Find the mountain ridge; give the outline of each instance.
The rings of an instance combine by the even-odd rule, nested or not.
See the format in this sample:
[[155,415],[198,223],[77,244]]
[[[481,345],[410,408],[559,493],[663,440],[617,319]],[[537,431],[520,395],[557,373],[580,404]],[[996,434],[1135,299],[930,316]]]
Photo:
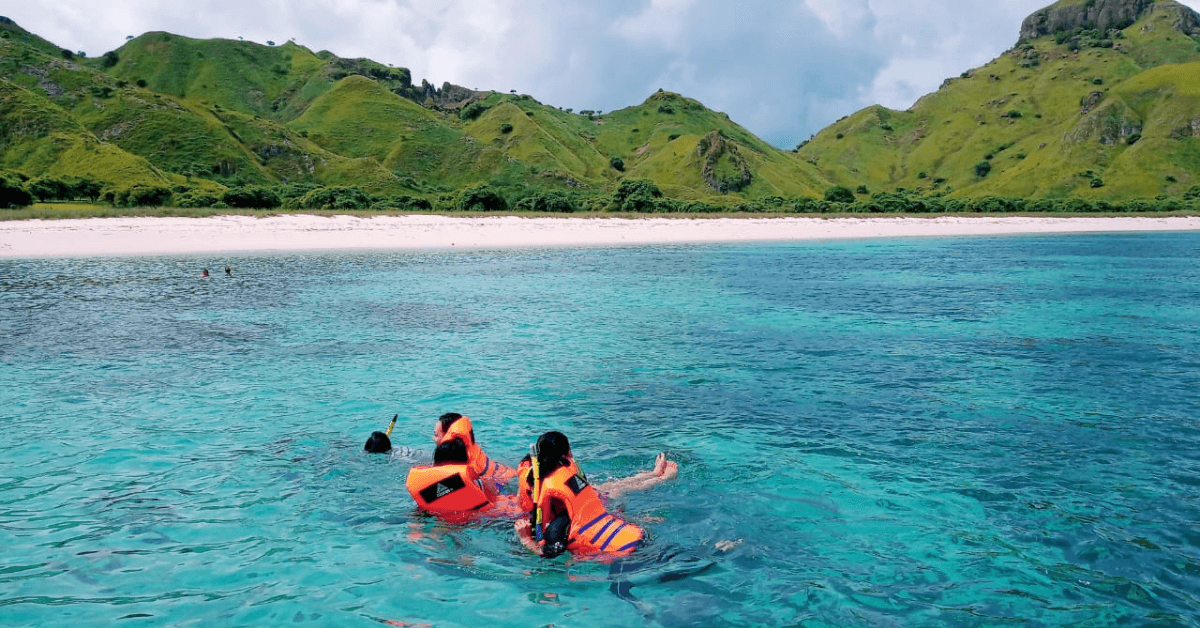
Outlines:
[[515,206],[525,198],[567,198],[574,209],[619,209],[629,204],[622,190],[654,191],[633,205],[680,212],[727,207],[770,209],[810,207],[835,187],[849,188],[860,201],[879,192],[939,199],[997,196],[1115,200],[1183,195],[1200,182],[1200,95],[1191,86],[1200,82],[1200,16],[1172,0],[1062,0],[1025,18],[1017,45],[990,63],[951,79],[903,112],[874,105],[837,121],[792,152],[779,150],[696,100],[660,90],[636,105],[605,113],[556,109],[525,95],[414,83],[409,70],[285,43],[281,47],[227,39],[198,40],[163,32],[147,32],[99,58],[85,58],[55,46],[0,17],[0,166],[28,180],[78,178],[98,180],[110,202],[126,202],[150,188],[152,199],[204,204],[245,186],[276,188],[297,208],[317,188],[356,189],[379,206],[393,203],[463,209],[479,198],[490,199],[488,207]]
[[1023,41],[993,61],[947,81],[903,112],[870,106],[824,129],[798,153],[841,186],[908,190],[953,197],[1003,196],[1116,200],[1180,196],[1200,182],[1196,145],[1181,131],[1200,119],[1200,104],[1185,86],[1200,83],[1200,41],[1175,27],[1183,10],[1195,21],[1195,13],[1175,2],[1130,0],[1086,2],[1064,0],[1033,14],[1027,22],[1037,23],[1055,11],[1141,6],[1135,21],[1118,30],[1082,29],[1096,23],[1059,22],[1057,31]]

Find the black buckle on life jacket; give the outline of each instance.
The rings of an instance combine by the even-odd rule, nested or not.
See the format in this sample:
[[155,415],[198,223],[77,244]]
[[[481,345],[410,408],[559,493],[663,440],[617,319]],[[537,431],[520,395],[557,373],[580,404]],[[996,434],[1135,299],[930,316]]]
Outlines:
[[573,476],[571,479],[566,482],[567,487],[576,495],[577,495],[589,485],[585,477],[581,473]]

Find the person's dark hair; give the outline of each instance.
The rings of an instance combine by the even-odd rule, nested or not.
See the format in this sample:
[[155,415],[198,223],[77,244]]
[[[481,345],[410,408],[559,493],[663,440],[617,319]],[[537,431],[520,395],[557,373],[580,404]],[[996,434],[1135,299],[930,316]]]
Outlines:
[[371,454],[382,453],[387,453],[391,451],[392,445],[389,437],[383,432],[379,431],[375,431],[368,438],[364,446],[364,451]]
[[568,464],[567,458],[570,453],[570,445],[568,439],[563,433],[556,431],[551,431],[543,434],[537,441],[537,456],[540,476],[544,477],[553,471]]
[[466,445],[460,439],[454,439],[440,444],[436,447],[433,456],[434,465],[454,463],[467,463],[469,459]]
[[451,412],[442,415],[438,419],[444,432],[449,431],[452,424],[463,417],[463,414]]

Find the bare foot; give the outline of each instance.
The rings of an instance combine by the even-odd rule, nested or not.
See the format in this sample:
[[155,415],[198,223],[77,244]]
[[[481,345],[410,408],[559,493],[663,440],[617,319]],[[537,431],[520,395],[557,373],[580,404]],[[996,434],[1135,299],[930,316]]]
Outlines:
[[675,462],[667,461],[664,465],[662,472],[657,474],[665,480],[673,479],[678,473],[678,466]]
[[665,457],[665,453],[661,453],[656,456],[653,474],[659,476],[663,475],[667,462]]

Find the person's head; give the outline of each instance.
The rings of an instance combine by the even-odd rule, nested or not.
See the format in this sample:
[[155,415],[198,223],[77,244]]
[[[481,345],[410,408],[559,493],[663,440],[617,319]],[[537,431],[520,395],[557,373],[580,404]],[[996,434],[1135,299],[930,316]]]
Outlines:
[[433,456],[434,465],[453,464],[466,464],[468,461],[468,453],[466,445],[460,440],[454,439],[439,444],[435,449]]
[[568,463],[568,459],[571,453],[570,445],[568,439],[563,433],[556,431],[549,431],[540,436],[536,444],[537,458],[540,474],[544,476],[554,470]]
[[368,438],[364,446],[364,451],[371,454],[382,453],[387,453],[391,451],[392,447],[390,439],[385,432],[375,431]]
[[[465,426],[469,426],[470,419],[462,414],[451,412],[439,417],[435,423],[434,430],[434,439],[435,443],[439,443],[452,431],[452,427],[461,420],[466,420]],[[467,433],[473,442],[473,428],[468,427]]]

